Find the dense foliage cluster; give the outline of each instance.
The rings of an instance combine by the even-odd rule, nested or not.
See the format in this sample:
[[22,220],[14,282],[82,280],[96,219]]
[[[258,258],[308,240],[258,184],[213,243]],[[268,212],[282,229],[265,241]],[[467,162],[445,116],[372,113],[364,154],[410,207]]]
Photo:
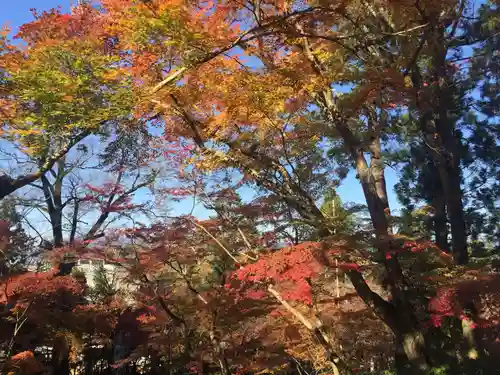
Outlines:
[[[500,130],[499,125],[500,11],[495,0],[288,0],[101,0],[93,2],[81,1],[69,10],[33,11],[33,21],[0,33],[0,362],[0,374],[268,374],[500,374],[500,292],[498,276],[500,241]],[[342,203],[340,191],[347,186],[358,192],[357,203]]]

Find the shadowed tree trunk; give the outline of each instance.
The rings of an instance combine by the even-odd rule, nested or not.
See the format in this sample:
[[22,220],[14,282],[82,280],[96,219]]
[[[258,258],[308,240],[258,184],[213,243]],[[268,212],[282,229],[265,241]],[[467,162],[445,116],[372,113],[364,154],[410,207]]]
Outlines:
[[55,181],[52,185],[45,175],[41,175],[42,186],[45,200],[50,219],[50,221],[53,237],[53,247],[58,248],[63,246],[63,225],[62,227],[63,211],[64,207],[62,201],[62,187],[65,170],[65,162],[63,158],[57,162],[57,174],[55,171]]
[[52,375],[70,375],[69,355],[70,351],[70,343],[65,335],[58,335],[54,341],[53,345],[51,365],[52,365]]
[[[435,241],[439,248],[445,252],[449,252],[448,231],[448,221],[446,211],[446,198],[439,174],[431,158],[425,165],[425,172],[422,179],[423,189],[426,200],[433,210],[433,215],[430,221],[429,230],[434,233]],[[425,144],[423,147],[428,148]],[[428,151],[425,155],[429,155]]]
[[445,200],[443,196],[436,191],[436,195],[432,201],[432,205],[434,209],[433,225],[433,229],[435,236],[435,241],[437,245],[440,249],[449,253],[448,232]]

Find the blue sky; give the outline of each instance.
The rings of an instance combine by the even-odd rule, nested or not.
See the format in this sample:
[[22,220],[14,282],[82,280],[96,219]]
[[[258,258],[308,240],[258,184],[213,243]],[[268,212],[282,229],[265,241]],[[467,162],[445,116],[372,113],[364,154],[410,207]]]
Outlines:
[[[11,5],[3,6],[0,15],[0,25],[7,25],[12,28],[15,34],[17,27],[33,19],[29,8],[35,8],[40,11],[59,6],[64,10],[68,9],[78,1],[76,0],[17,0],[8,2]],[[360,184],[355,178],[352,171],[337,191],[344,202],[348,202],[365,203],[363,193]],[[397,201],[392,188],[397,181],[397,173],[393,170],[387,167],[386,174],[390,204],[393,210],[397,210],[400,206]],[[173,210],[172,214],[180,214],[184,212],[188,212],[191,208],[192,202],[183,202],[171,205]],[[194,212],[198,216],[206,217],[208,212],[200,207]],[[147,197],[140,194],[139,199]],[[242,197],[245,199],[250,197]]]
[[68,9],[71,5],[76,3],[76,0],[16,0],[12,1],[4,0],[4,4],[0,13],[0,24],[2,25],[6,24],[14,29],[20,25],[33,19],[30,10],[31,8],[35,8],[38,10],[45,10],[59,6],[63,9]]

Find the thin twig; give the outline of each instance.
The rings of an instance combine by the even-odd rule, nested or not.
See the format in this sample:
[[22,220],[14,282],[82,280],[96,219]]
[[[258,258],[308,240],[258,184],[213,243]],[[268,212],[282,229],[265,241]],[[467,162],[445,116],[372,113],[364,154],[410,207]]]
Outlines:
[[202,225],[193,220],[189,219],[188,218],[189,221],[204,232],[217,243],[217,244],[232,260],[236,263],[240,263],[223,244]]

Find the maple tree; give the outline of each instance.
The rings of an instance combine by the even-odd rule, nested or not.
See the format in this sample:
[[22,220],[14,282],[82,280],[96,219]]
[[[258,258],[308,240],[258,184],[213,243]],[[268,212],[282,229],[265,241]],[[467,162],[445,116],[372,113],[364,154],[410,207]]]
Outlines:
[[36,20],[22,26],[15,36],[22,43],[14,43],[3,31],[0,56],[2,61],[1,100],[2,139],[11,143],[12,153],[20,152],[31,156],[36,162],[34,167],[17,176],[1,174],[1,197],[37,180],[50,169],[77,144],[91,134],[99,134],[130,113],[130,108],[127,104],[131,95],[128,75],[120,68],[118,57],[113,54],[112,41],[104,37],[99,13],[90,6],[83,6],[68,14],[64,14],[57,10],[34,14]]
[[[470,1],[266,1],[101,0],[96,8],[83,3],[68,13],[47,11],[19,30],[25,46],[16,46],[5,36],[1,38],[3,139],[18,149],[11,157],[22,154],[34,164],[18,178],[1,175],[1,197],[34,182],[42,192],[50,218],[55,261],[70,250],[80,256],[91,254],[122,269],[131,288],[128,302],[113,288],[92,295],[75,272],[21,273],[3,280],[6,317],[20,312],[8,304],[20,304],[23,328],[16,319],[7,324],[14,337],[5,339],[13,367],[25,372],[38,345],[49,342],[52,347],[51,373],[67,375],[72,367],[92,374],[106,371],[232,373],[309,369],[347,375],[376,364],[359,352],[382,353],[381,366],[392,362],[398,374],[495,372],[496,293],[491,258],[476,259],[478,243],[495,253],[498,166],[495,157],[498,153],[498,4],[488,0],[477,6]],[[101,162],[116,179],[103,185],[87,184],[67,199],[76,217],[85,204],[101,210],[82,238],[85,242],[102,236],[102,243],[76,245],[78,220],[72,220],[67,249],[63,240],[61,190],[78,144],[98,134],[107,148]],[[153,181],[161,181],[161,198],[190,203],[190,212],[137,224],[133,194]],[[344,208],[335,192],[351,174],[360,186],[367,209],[364,217],[360,206]],[[386,163],[401,169],[397,197],[407,207],[399,218],[391,205]],[[140,158],[155,171],[159,163],[168,171],[124,187],[121,178],[134,175]],[[51,327],[49,339],[27,344],[25,324]],[[105,224],[113,214],[130,215],[133,226],[104,232]],[[141,137],[159,127],[162,135],[137,147]],[[206,221],[195,216],[200,204],[212,213]],[[45,321],[55,312],[58,328]],[[352,328],[357,316],[368,321]],[[351,330],[367,339],[357,343]],[[41,313],[32,317],[32,304]],[[152,207],[165,204],[157,199]]]
[[[58,248],[69,254],[76,252],[70,248],[88,245],[107,234],[112,233],[119,226],[138,222],[157,213],[150,200],[139,199],[141,194],[154,194],[155,183],[162,168],[148,165],[154,152],[150,147],[151,137],[141,134],[142,129],[118,129],[108,137],[101,139],[102,143],[97,145],[89,139],[80,143],[76,149],[71,150],[41,177],[39,181],[31,183],[10,197],[9,201],[23,215],[22,222],[38,239],[38,250],[33,242],[31,257],[43,258],[47,250]],[[68,266],[66,273],[71,270]]]

